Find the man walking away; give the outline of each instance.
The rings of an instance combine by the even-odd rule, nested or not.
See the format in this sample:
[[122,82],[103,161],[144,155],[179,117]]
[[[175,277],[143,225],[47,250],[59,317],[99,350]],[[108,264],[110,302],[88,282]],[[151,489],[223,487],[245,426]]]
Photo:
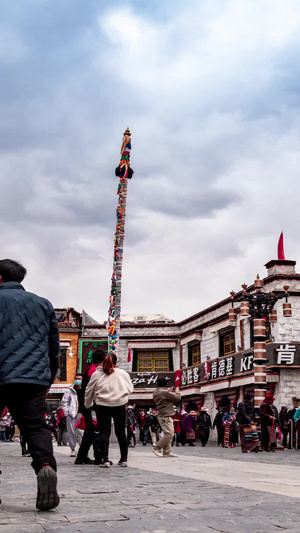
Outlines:
[[69,444],[71,451],[70,457],[76,457],[76,442],[77,440],[80,447],[82,438],[82,430],[75,427],[77,423],[80,419],[84,410],[84,397],[82,393],[82,374],[78,373],[75,376],[74,384],[65,392],[61,401],[61,407],[65,415],[68,439]]
[[176,457],[176,455],[171,453],[171,445],[174,435],[174,426],[173,422],[174,410],[174,404],[176,405],[180,402],[181,398],[178,387],[175,388],[175,392],[167,388],[167,378],[159,378],[157,381],[157,388],[153,394],[153,398],[156,404],[158,415],[158,421],[164,436],[153,446],[152,452],[159,457]]
[[32,458],[32,465],[37,475],[38,491],[36,505],[39,510],[46,510],[54,508],[58,505],[56,463],[53,454],[51,433],[48,428],[44,417],[45,411],[45,399],[47,391],[53,382],[58,367],[59,353],[59,344],[58,327],[54,309],[49,301],[25,290],[21,284],[26,274],[26,270],[20,263],[6,259],[0,261],[0,412],[7,406],[12,416],[28,444],[29,451]]

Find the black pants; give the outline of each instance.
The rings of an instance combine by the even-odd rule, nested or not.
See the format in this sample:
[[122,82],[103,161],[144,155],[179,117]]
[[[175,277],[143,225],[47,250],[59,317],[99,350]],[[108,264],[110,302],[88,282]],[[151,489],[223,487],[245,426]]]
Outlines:
[[46,411],[45,402],[47,387],[38,385],[26,384],[13,384],[0,386],[0,411],[1,413],[6,405],[19,428],[25,440],[28,444],[29,452],[33,460],[32,466],[37,473],[44,464],[48,464],[56,471],[56,462],[53,453],[51,432],[48,427],[45,420],[44,415]]
[[136,443],[136,437],[134,431],[134,429],[132,429],[132,426],[127,426],[127,441],[128,445],[131,445],[131,441],[133,441],[133,444],[135,447]]
[[114,407],[102,406],[96,405],[97,420],[99,429],[99,438],[100,454],[103,461],[108,461],[109,439],[111,432],[111,419],[114,419],[114,426],[120,449],[121,456],[120,461],[127,461],[128,447],[125,429],[126,425],[126,405]]
[[6,435],[7,439],[11,441],[14,435],[15,431],[15,427],[14,426],[6,428]]
[[218,445],[220,445],[224,446],[224,426],[219,426],[218,428],[217,426],[218,443]]
[[200,434],[200,438],[202,446],[205,447],[207,443],[209,438],[210,430],[209,428],[200,428],[199,432]]
[[91,409],[85,409],[82,413],[85,419],[85,423],[86,427],[78,453],[77,458],[78,461],[84,461],[88,456],[89,451],[91,446],[93,445],[94,455],[96,462],[100,462],[101,460],[100,452],[99,447],[100,447],[99,442],[99,428],[93,424]]
[[[262,448],[266,451],[272,450],[276,447],[276,444],[275,443],[271,443],[270,445],[270,434],[267,426],[263,424],[261,424],[261,442]],[[274,431],[276,431],[276,428],[274,428]]]
[[22,433],[20,431],[20,442],[22,453],[22,455],[25,455],[29,453],[28,446],[28,444],[24,437]]
[[282,444],[283,447],[287,447],[287,441],[288,433],[288,429],[283,429],[282,432],[283,439]]

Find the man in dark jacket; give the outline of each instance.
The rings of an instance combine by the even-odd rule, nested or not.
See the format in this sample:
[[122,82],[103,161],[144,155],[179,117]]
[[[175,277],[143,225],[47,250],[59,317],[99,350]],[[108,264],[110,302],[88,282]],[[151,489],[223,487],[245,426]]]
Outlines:
[[246,393],[244,401],[243,401],[238,404],[238,408],[237,415],[236,419],[238,423],[243,425],[247,425],[254,421],[255,417],[255,413],[254,408],[252,401],[252,396],[254,396],[250,393]]
[[29,451],[33,460],[32,465],[37,475],[38,491],[36,505],[38,509],[45,510],[52,509],[58,505],[56,462],[53,455],[51,432],[47,426],[45,416],[45,399],[47,392],[53,381],[57,371],[59,355],[59,345],[58,326],[54,310],[49,301],[34,294],[25,291],[21,283],[26,274],[26,270],[20,263],[7,259],[0,261],[0,412],[7,406],[28,444]]
[[197,423],[199,431],[202,447],[205,447],[208,441],[210,432],[210,429],[212,429],[212,425],[211,418],[207,411],[203,406],[197,418]]

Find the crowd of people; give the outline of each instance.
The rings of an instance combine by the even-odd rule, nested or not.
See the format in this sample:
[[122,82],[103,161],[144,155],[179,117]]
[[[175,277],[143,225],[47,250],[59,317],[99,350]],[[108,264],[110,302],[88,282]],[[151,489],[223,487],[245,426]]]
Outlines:
[[[151,442],[153,453],[158,457],[177,457],[172,451],[172,444],[194,446],[198,435],[204,448],[207,444],[211,429],[217,428],[219,445],[225,448],[236,447],[240,435],[242,453],[276,450],[278,439],[282,437],[282,446],[300,447],[300,411],[295,400],[293,409],[289,411],[284,405],[278,414],[272,394],[267,394],[261,406],[259,416],[259,432],[252,397],[248,393],[236,408],[228,399],[220,406],[213,423],[206,409],[191,401],[182,410],[179,406],[182,401],[179,388],[169,387],[167,378],[159,378],[153,397],[156,408],[136,410],[135,405],[128,404],[129,396],[134,390],[129,374],[117,366],[117,359],[113,354],[98,350],[93,351],[93,361],[83,374],[76,374],[74,384],[65,392],[58,410],[46,416],[46,396],[58,370],[59,350],[58,325],[53,307],[49,301],[25,290],[21,284],[27,270],[18,262],[3,259],[0,263],[0,425],[0,438],[4,443],[13,439],[15,423],[19,427],[22,454],[32,456],[32,466],[37,476],[37,492],[36,507],[40,510],[50,510],[60,505],[57,490],[57,464],[53,453],[52,434],[57,441],[57,446],[68,445],[77,465],[97,465],[110,469],[112,462],[109,457],[109,442],[113,423],[120,450],[119,467],[127,467],[128,447],[137,445],[136,428],[138,428],[140,442],[145,446]],[[89,451],[93,446],[94,460],[90,459]]]
[[230,405],[230,401],[227,398],[220,406],[213,423],[213,428],[217,429],[219,447],[235,447],[240,439],[241,449],[243,453],[264,451],[268,452],[285,448],[296,448],[300,449],[300,408],[297,408],[297,398],[293,399],[294,407],[288,411],[287,406],[282,406],[279,413],[277,408],[274,404],[275,399],[272,394],[266,394],[265,398],[260,407],[259,413],[255,413],[253,402],[253,394],[247,393],[244,400],[238,404],[236,408]]
[[12,442],[15,432],[15,422],[7,408],[5,408],[1,414],[0,412],[0,441],[5,442]]

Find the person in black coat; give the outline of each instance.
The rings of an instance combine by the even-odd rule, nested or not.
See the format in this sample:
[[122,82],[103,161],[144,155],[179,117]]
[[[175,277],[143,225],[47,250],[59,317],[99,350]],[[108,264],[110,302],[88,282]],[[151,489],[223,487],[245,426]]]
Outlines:
[[261,434],[261,443],[264,450],[267,451],[274,450],[276,446],[276,419],[274,410],[273,405],[274,399],[272,394],[266,394],[265,398],[260,408]]
[[256,426],[255,421],[255,413],[253,403],[253,393],[246,393],[244,401],[243,401],[238,404],[237,412],[236,421],[239,425],[241,448],[242,453],[257,452],[261,451],[261,445],[259,440]]
[[224,407],[223,407],[218,410],[218,411],[214,419],[213,425],[213,429],[217,428],[218,440],[218,445],[224,447],[224,434],[223,417],[226,411]]
[[288,448],[291,449],[291,448],[295,449],[296,445],[296,432],[295,423],[293,419],[298,405],[297,399],[295,396],[293,399],[293,408],[289,410],[287,414],[289,426],[289,433]]
[[244,425],[249,424],[254,421],[255,417],[255,413],[254,408],[252,401],[252,396],[254,396],[250,393],[247,393],[244,400],[238,404],[237,417],[237,419],[236,419],[238,423]]
[[197,424],[201,441],[202,447],[205,447],[208,441],[210,433],[210,431],[212,428],[211,418],[207,411],[203,406],[197,418]]
[[283,447],[287,447],[287,438],[289,430],[288,410],[286,406],[282,406],[279,415],[279,422],[281,431],[283,438],[282,445]]
[[38,491],[36,505],[38,509],[47,510],[55,507],[60,503],[56,488],[57,484],[56,463],[53,453],[51,432],[47,426],[44,415],[46,411],[45,400],[47,392],[54,380],[57,371],[59,358],[59,339],[58,326],[54,309],[49,301],[25,290],[21,283],[26,274],[26,270],[21,264],[11,260],[0,260],[0,412],[7,406],[11,414],[28,444],[29,452],[32,458],[32,465],[37,475]]

